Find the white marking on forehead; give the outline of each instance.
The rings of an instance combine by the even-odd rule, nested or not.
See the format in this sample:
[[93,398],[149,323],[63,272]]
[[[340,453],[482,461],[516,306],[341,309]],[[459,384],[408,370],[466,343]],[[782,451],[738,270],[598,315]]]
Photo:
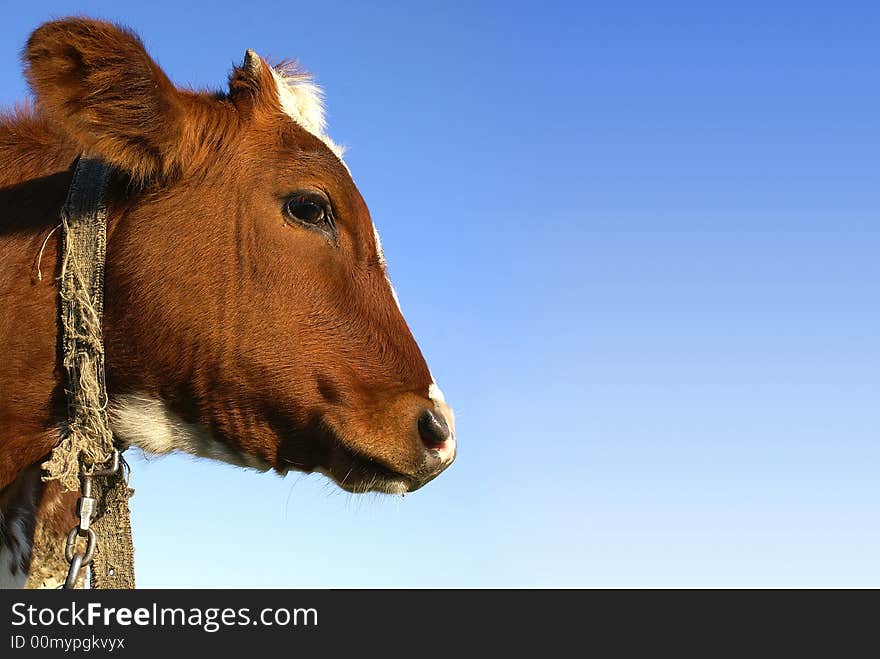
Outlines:
[[377,229],[374,223],[373,225],[373,230],[375,245],[379,262],[383,267],[387,267],[387,265],[380,237]]
[[279,68],[269,67],[276,83],[276,87],[282,110],[294,121],[310,133],[322,140],[342,162],[344,149],[335,143],[325,132],[326,124],[322,89],[312,81],[311,77],[290,67]]
[[394,300],[396,305],[402,314],[402,310],[399,298],[393,285],[386,274],[386,280],[387,280]]
[[376,251],[378,260],[385,273],[385,277],[390,289],[393,298],[398,308],[402,312],[401,304],[395,289],[387,273],[387,264],[378,231],[374,223],[373,225],[373,231]]

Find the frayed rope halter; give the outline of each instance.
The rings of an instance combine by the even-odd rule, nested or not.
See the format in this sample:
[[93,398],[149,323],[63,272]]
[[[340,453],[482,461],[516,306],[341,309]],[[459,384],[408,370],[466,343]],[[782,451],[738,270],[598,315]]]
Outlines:
[[[80,491],[77,507],[78,524],[69,533],[64,549],[65,558],[69,566],[64,588],[73,588],[84,583],[84,568],[90,567],[90,586],[101,589],[130,589],[135,587],[133,552],[128,501],[133,492],[127,485],[126,464],[120,453],[126,449],[115,442],[108,420],[102,329],[107,210],[106,194],[111,175],[111,168],[101,160],[83,155],[78,159],[61,217],[62,251],[60,286],[60,316],[62,336],[62,357],[65,370],[68,417],[61,441],[44,464],[43,481],[56,480],[67,490]],[[53,556],[52,548],[40,546],[46,536],[35,538],[34,557]],[[76,547],[81,537],[86,541],[82,552]]]

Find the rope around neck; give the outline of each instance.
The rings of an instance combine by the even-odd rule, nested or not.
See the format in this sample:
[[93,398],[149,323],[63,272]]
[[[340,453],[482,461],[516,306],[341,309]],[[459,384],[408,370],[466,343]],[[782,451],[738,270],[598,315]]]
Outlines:
[[[94,588],[134,588],[133,550],[128,502],[132,492],[128,487],[124,468],[108,474],[104,469],[117,450],[108,420],[102,330],[107,210],[105,200],[111,173],[109,166],[99,159],[82,156],[78,159],[61,217],[63,247],[60,282],[62,342],[62,362],[67,375],[66,387],[68,418],[62,430],[62,439],[43,466],[43,481],[58,480],[66,490],[84,489],[77,508],[81,523],[70,534],[100,538],[93,559],[89,548],[87,565],[92,559],[91,583]],[[102,477],[94,480],[94,497],[91,491],[93,475]],[[90,509],[87,516],[82,513],[87,502]],[[41,554],[35,546],[34,556]]]

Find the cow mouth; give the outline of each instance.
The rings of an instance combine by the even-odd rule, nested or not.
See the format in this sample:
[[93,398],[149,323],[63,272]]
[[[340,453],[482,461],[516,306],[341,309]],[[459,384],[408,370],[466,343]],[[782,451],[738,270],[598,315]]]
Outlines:
[[285,474],[291,470],[319,473],[327,477],[343,490],[351,493],[360,494],[370,492],[398,495],[416,491],[439,475],[449,464],[442,464],[434,452],[428,450],[424,463],[413,472],[407,473],[390,464],[388,459],[374,457],[352,446],[329,424],[321,424],[319,450],[304,460],[300,457],[296,460],[281,456],[280,473]]
[[356,493],[374,492],[399,495],[414,491],[424,485],[427,481],[418,480],[382,462],[341,445],[337,445],[331,458],[329,467],[315,470],[330,478],[340,487],[347,492]]

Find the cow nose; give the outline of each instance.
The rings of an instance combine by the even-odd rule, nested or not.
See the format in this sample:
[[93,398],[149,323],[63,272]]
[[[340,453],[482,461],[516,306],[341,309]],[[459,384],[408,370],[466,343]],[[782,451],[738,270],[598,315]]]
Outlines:
[[456,452],[456,441],[454,431],[454,422],[448,414],[451,415],[445,405],[438,405],[435,401],[435,408],[425,408],[420,414],[417,421],[418,431],[421,441],[425,448],[425,461],[423,468],[429,472],[427,475],[429,480],[438,474],[451,464],[455,458]]
[[429,409],[425,409],[418,418],[418,428],[420,436],[425,446],[430,449],[434,449],[441,448],[450,437],[450,431],[449,426],[442,414]]

